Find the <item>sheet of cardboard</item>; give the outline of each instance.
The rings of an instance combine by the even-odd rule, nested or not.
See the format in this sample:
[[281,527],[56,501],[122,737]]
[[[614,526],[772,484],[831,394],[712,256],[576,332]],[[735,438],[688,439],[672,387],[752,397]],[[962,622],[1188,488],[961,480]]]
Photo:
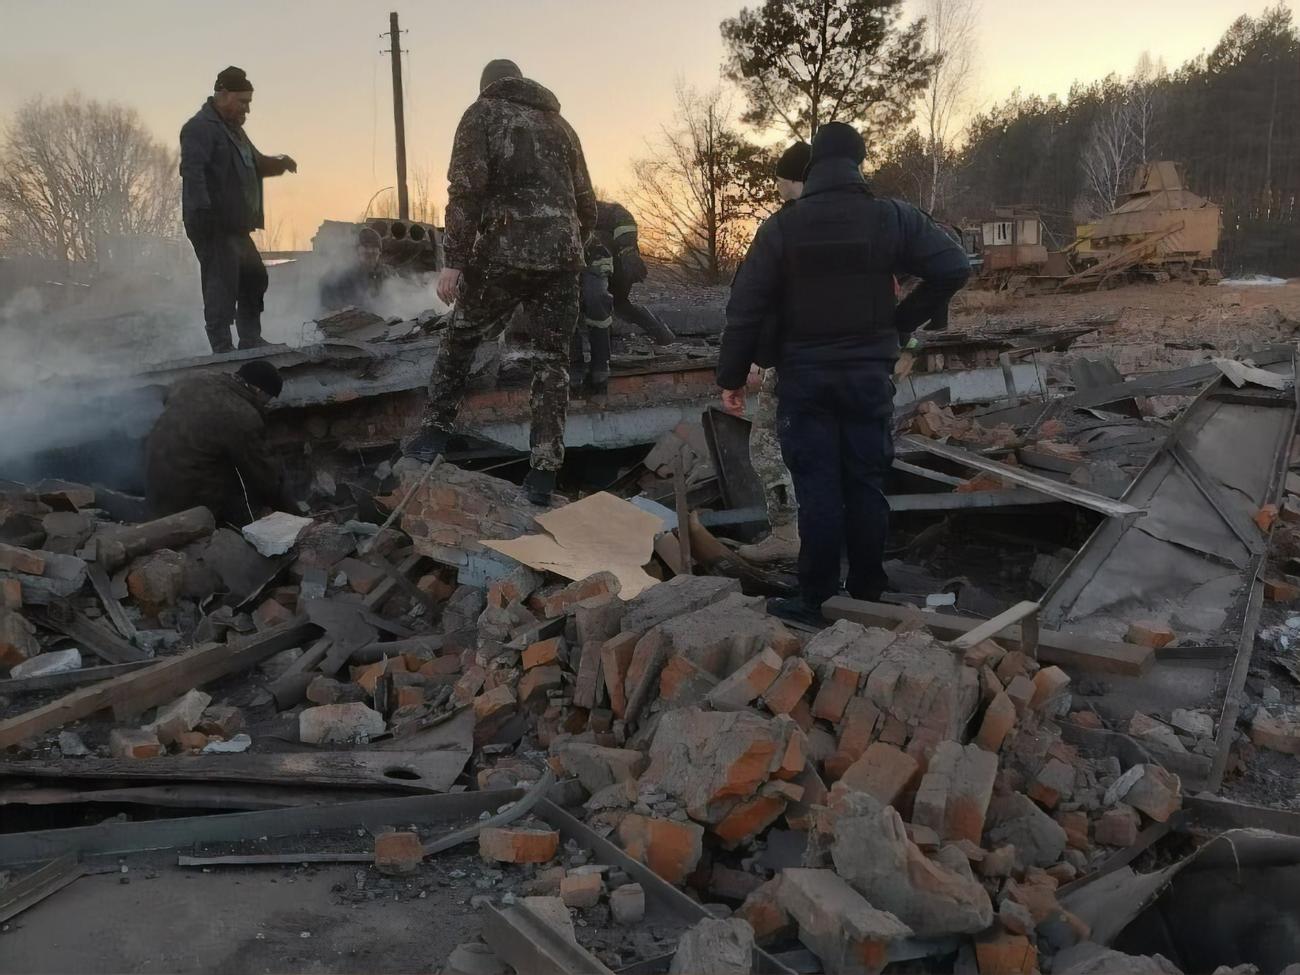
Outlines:
[[657,582],[642,568],[651,559],[655,537],[663,528],[661,519],[607,492],[601,492],[536,517],[536,521],[548,534],[530,535],[511,540],[481,540],[482,544],[537,570],[551,572],[571,580],[579,580],[601,571],[611,572],[620,580],[620,597],[627,601]]

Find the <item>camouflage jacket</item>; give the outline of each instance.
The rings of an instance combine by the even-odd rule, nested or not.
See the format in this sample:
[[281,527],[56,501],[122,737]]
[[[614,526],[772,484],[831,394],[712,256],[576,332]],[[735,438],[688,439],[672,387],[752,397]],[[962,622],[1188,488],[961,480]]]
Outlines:
[[583,243],[596,225],[596,203],[579,139],[573,129],[559,114],[560,103],[549,90],[529,79],[505,78],[490,85],[464,113],[457,130],[451,156],[445,238],[446,266],[454,268],[494,265],[530,270],[578,269],[583,266]]
[[263,393],[230,374],[206,375],[179,381],[169,390],[163,411],[148,437],[146,447],[146,485],[149,503],[159,516],[199,505],[209,506],[218,519],[242,526],[257,517],[260,508],[276,508],[283,504],[281,474],[266,445],[263,412],[269,399]]

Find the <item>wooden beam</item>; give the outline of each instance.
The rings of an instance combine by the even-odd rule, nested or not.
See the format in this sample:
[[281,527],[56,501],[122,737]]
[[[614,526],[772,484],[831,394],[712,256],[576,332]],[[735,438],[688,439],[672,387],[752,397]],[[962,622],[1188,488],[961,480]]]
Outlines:
[[112,631],[87,617],[69,603],[62,601],[54,601],[34,619],[48,628],[64,634],[79,644],[83,650],[90,652],[108,662],[116,664],[149,660],[148,654],[127,642]]
[[119,716],[136,715],[152,707],[169,702],[187,691],[227,675],[255,665],[275,654],[303,643],[316,629],[308,620],[298,617],[236,646],[224,644],[207,644],[180,655],[162,659],[149,666],[67,694],[41,707],[0,721],[0,749],[11,747],[29,738],[90,716],[109,707]]
[[951,641],[952,647],[964,650],[972,648],[985,640],[993,637],[1009,627],[1036,615],[1039,609],[1039,603],[1031,601],[1022,601],[1000,614],[977,626]]
[[[1140,676],[1149,670],[1155,659],[1155,652],[1150,648],[1124,643],[1111,642],[1050,630],[1039,630],[1038,659],[1042,662],[1088,672]],[[954,639],[985,625],[983,621],[936,613],[925,613],[910,607],[854,600],[847,597],[833,597],[822,605],[823,616],[832,620],[845,619],[866,625],[891,627],[904,622],[917,622],[942,639]],[[1008,640],[1021,640],[1021,626],[1014,625],[1006,628],[1005,635]]]
[[1144,512],[1129,504],[1009,465],[983,457],[978,454],[919,436],[907,436],[902,439],[901,446],[921,450],[957,463],[992,474],[1012,483],[1018,484],[1055,498],[1073,503],[1111,517],[1122,519],[1135,518]]

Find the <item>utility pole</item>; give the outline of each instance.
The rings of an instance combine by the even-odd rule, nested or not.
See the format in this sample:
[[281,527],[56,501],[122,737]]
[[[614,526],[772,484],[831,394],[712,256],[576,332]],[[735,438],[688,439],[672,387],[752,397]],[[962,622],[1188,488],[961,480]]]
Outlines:
[[394,124],[395,128],[395,148],[397,175],[398,219],[405,221],[409,219],[409,204],[407,182],[405,132],[400,39],[400,32],[397,12],[390,12],[390,28],[389,32],[392,75]]

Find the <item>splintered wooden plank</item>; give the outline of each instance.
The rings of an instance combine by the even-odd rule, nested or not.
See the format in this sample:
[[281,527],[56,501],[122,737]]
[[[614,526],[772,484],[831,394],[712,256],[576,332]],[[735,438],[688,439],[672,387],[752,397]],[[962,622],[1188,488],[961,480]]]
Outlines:
[[[1098,640],[1084,636],[1043,629],[1039,633],[1037,658],[1040,662],[1088,672],[1140,676],[1149,670],[1155,659],[1155,650],[1131,644]],[[906,622],[917,622],[942,639],[951,640],[984,626],[989,622],[936,613],[924,613],[909,607],[855,600],[847,597],[833,597],[822,604],[823,615],[830,620],[845,619],[868,626],[890,626]],[[1021,625],[1012,625],[1001,632],[1008,641],[1021,640]]]
[[177,656],[162,659],[147,667],[69,693],[43,706],[0,722],[0,749],[10,747],[28,739],[111,707],[117,715],[133,715],[171,700],[188,691],[224,676],[255,665],[279,652],[302,644],[317,629],[308,620],[299,616],[238,646],[208,644]]
[[998,615],[986,621],[951,641],[953,647],[964,650],[974,647],[984,640],[989,639],[1038,612],[1039,603],[1031,601],[1022,601]]

